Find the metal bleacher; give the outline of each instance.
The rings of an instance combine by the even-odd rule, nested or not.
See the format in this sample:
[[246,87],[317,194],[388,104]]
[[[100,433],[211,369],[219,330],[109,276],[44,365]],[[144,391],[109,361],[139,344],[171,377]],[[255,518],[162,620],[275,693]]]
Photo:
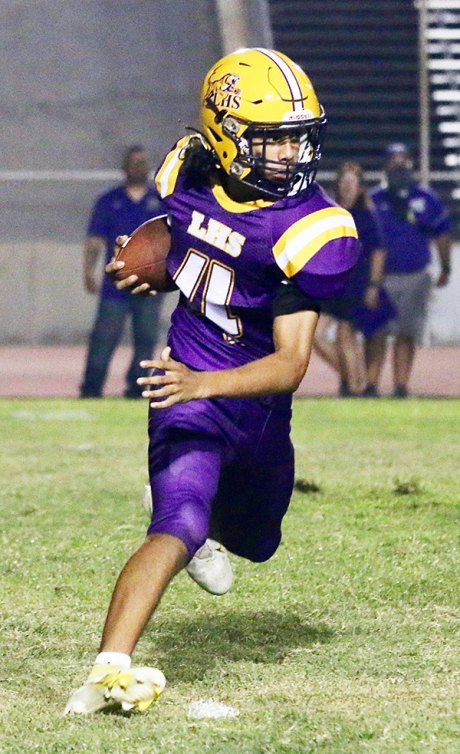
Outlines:
[[[416,4],[411,0],[288,0],[270,0],[269,5],[274,46],[285,52],[302,66],[310,76],[328,117],[328,128],[322,164],[323,182],[335,171],[339,162],[345,159],[357,159],[371,178],[377,180],[381,168],[384,148],[389,142],[402,141],[410,144],[417,163],[418,155],[420,122],[418,12]],[[455,184],[447,175],[454,167],[446,162],[447,152],[439,108],[432,105],[430,115],[430,168],[433,175],[443,174],[448,179],[431,181],[433,185],[450,205],[454,214],[460,220],[460,209],[454,199]]]
[[452,188],[451,193],[453,214],[457,221],[457,229],[460,229],[460,0],[426,0],[427,7],[426,39],[431,99],[437,128],[440,132],[444,151],[444,166],[452,178],[451,184]]

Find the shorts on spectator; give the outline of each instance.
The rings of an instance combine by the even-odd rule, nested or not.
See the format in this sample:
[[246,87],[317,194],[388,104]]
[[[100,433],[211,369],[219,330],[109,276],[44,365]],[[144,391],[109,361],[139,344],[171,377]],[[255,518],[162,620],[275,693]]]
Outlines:
[[429,298],[432,286],[431,275],[425,269],[412,273],[400,273],[387,275],[384,282],[385,288],[397,309],[397,316],[389,322],[386,332],[391,335],[398,335],[412,337],[419,344],[422,340],[427,312]]

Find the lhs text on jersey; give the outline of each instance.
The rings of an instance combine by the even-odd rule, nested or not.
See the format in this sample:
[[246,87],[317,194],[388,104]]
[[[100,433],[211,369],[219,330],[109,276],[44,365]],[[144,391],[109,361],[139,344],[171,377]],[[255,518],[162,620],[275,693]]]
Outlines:
[[193,209],[191,222],[186,231],[197,238],[203,240],[233,257],[238,257],[246,240],[245,236],[233,230],[228,226],[212,218],[206,219],[205,215]]

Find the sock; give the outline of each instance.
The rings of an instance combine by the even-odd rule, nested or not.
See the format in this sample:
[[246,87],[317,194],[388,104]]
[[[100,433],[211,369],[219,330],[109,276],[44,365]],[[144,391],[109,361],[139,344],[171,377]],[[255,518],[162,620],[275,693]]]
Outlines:
[[97,665],[113,664],[118,666],[125,670],[130,669],[131,665],[131,659],[130,655],[118,652],[103,652],[98,653],[95,663]]

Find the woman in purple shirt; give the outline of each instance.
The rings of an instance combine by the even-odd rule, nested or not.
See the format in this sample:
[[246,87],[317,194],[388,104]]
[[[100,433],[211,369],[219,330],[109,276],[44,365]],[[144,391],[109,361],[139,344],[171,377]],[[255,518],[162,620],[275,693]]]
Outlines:
[[[363,172],[358,162],[346,161],[339,168],[336,179],[335,197],[339,205],[349,210],[355,222],[362,248],[361,256],[342,293],[337,297],[323,303],[322,311],[337,321],[335,341],[336,367],[340,377],[339,396],[344,397],[360,396],[367,385],[366,357],[360,333],[366,336],[378,331],[394,314],[394,309],[381,285],[383,277],[385,253],[377,219],[373,206],[366,192]],[[315,345],[320,354],[324,349],[319,337]]]

